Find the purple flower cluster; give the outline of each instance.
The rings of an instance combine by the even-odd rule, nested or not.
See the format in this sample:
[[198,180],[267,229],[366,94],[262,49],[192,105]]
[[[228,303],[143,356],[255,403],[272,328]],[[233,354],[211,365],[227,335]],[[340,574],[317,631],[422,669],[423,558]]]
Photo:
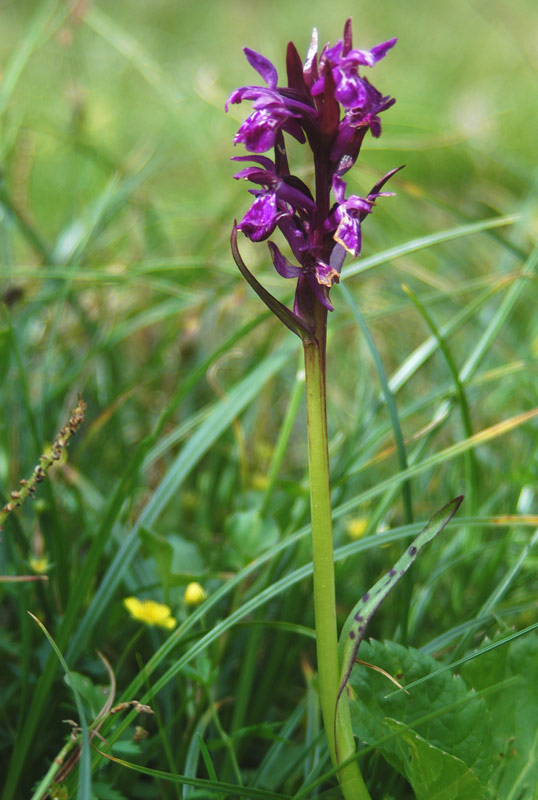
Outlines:
[[[346,194],[346,184],[343,177],[356,161],[367,129],[377,138],[381,132],[380,113],[394,104],[394,99],[382,95],[358,70],[362,67],[372,67],[394,46],[396,38],[378,45],[368,51],[353,49],[351,23],[349,19],[345,26],[343,38],[333,46],[325,45],[318,58],[317,33],[315,29],[304,66],[293,43],[289,43],[287,51],[287,87],[279,86],[277,70],[269,60],[246,47],[244,51],[249,62],[262,78],[264,86],[244,86],[232,92],[225,106],[247,100],[252,101],[253,111],[238,130],[233,143],[241,143],[254,155],[235,157],[236,162],[253,162],[235,174],[235,179],[244,179],[255,185],[250,191],[255,201],[233,232],[232,243],[236,260],[245,275],[246,268],[239,257],[236,242],[236,229],[241,230],[251,241],[265,241],[278,228],[287,240],[298,265],[287,260],[273,241],[268,244],[273,263],[278,273],[286,278],[297,278],[293,317],[310,326],[316,299],[330,311],[329,289],[338,281],[346,252],[358,257],[361,249],[361,223],[372,210],[377,197],[389,194],[380,190],[397,169],[393,170],[381,179],[366,197]],[[309,146],[314,160],[315,195],[303,181],[289,172],[284,133]],[[274,153],[273,159],[261,154],[272,149]],[[270,295],[263,290],[265,303]]]

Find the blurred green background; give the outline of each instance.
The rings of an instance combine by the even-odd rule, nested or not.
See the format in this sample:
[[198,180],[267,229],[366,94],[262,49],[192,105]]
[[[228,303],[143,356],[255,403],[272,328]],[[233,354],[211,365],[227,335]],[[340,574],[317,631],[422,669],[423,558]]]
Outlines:
[[[232,145],[233,134],[248,112],[245,104],[223,114],[224,99],[236,87],[256,80],[240,49],[246,44],[271,58],[284,76],[284,43],[291,38],[305,54],[313,25],[318,27],[321,43],[340,37],[345,17],[353,16],[355,45],[363,48],[397,35],[399,44],[376,68],[372,78],[382,92],[396,96],[397,104],[384,115],[382,139],[367,137],[359,165],[349,175],[352,191],[366,191],[381,174],[403,162],[408,165],[394,185],[399,197],[383,201],[365,227],[363,256],[460,222],[516,212],[535,170],[538,13],[534,2],[374,2],[196,2],[23,2],[2,3],[1,58],[4,76],[0,91],[2,176],[7,205],[0,240],[7,280],[24,280],[27,299],[39,286],[20,270],[41,263],[78,266],[68,272],[78,288],[84,283],[83,264],[89,268],[83,299],[102,328],[129,350],[128,358],[144,368],[144,386],[152,379],[150,330],[128,322],[139,306],[160,305],[153,313],[170,339],[161,356],[177,361],[177,334],[190,348],[205,315],[215,321],[217,311],[246,320],[261,308],[241,280],[229,256],[228,239],[232,218],[240,218],[249,206],[245,185],[231,180],[235,169],[229,158],[244,151]],[[455,302],[471,278],[491,278],[494,260],[492,240],[465,239],[445,248],[398,261],[388,280],[386,267],[353,284],[367,292],[367,313],[402,299],[400,283],[447,292]],[[404,336],[378,343],[386,352],[388,370],[396,366],[416,341],[413,323]],[[287,290],[267,266],[266,248],[244,246],[250,264],[264,271],[269,286],[278,293]],[[511,273],[517,263],[505,252],[500,271]],[[65,369],[59,353],[49,354],[48,368]],[[124,341],[136,328],[140,350]],[[531,211],[527,211],[526,230],[537,234]],[[384,321],[382,339],[390,338],[391,321]],[[535,338],[538,323],[532,322],[526,336]],[[186,318],[178,326],[176,312],[185,309]],[[206,318],[206,334],[219,336]]]
[[[518,196],[535,157],[538,14],[533,0],[512,3],[457,0],[451,3],[386,0],[377,3],[232,1],[188,3],[171,1],[95,3],[4,2],[2,6],[1,60],[4,65],[28,34],[29,19],[39,10],[51,20],[26,46],[36,50],[21,67],[16,86],[2,86],[3,160],[18,171],[17,191],[22,191],[39,227],[52,239],[60,233],[67,217],[76,217],[118,169],[129,174],[145,168],[148,173],[140,188],[139,209],[153,206],[158,220],[132,221],[139,248],[153,235],[153,249],[196,255],[225,209],[239,214],[244,191],[228,180],[234,169],[228,162],[232,137],[247,108],[234,106],[233,117],[223,115],[223,103],[232,89],[255,79],[240,50],[245,44],[266,54],[284,74],[284,43],[291,38],[305,54],[313,26],[318,27],[321,43],[337,39],[347,16],[354,18],[355,45],[363,48],[397,35],[399,44],[375,70],[375,84],[398,99],[396,106],[384,115],[384,136],[377,142],[367,139],[363,159],[365,166],[383,170],[403,160],[408,164],[404,179],[452,203],[463,213],[476,213],[488,206],[506,211]],[[424,230],[419,208],[414,215],[416,230]],[[75,7],[61,22],[61,8]],[[126,256],[137,256],[124,242]],[[401,217],[401,207],[386,213]]]

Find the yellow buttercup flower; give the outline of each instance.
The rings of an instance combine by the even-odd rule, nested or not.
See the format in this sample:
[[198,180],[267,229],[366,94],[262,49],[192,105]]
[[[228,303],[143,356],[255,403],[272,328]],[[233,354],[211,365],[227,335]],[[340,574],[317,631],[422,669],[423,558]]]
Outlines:
[[186,605],[193,606],[199,605],[207,598],[207,593],[203,587],[197,582],[190,582],[187,586],[185,591],[184,598]]
[[141,600],[135,597],[129,597],[124,599],[123,604],[133,618],[150,626],[154,625],[170,629],[174,628],[176,624],[176,620],[171,614],[170,606],[146,599]]
[[351,539],[357,540],[362,537],[366,531],[368,524],[368,519],[365,517],[358,517],[351,520],[347,523],[347,532]]
[[29,559],[29,564],[32,571],[38,574],[44,574],[50,569],[51,565],[49,559],[47,555],[40,556],[42,557],[32,556]]

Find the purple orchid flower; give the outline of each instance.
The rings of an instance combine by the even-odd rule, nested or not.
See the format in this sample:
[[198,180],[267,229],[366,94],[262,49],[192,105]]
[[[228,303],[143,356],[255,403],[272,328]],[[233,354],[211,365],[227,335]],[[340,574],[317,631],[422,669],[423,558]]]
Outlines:
[[[267,242],[275,268],[280,275],[285,278],[298,278],[294,304],[294,313],[299,316],[310,316],[311,309],[305,306],[304,299],[305,289],[308,288],[308,295],[312,294],[328,311],[334,310],[329,298],[329,290],[335,282],[339,282],[340,270],[323,261],[316,253],[316,246],[305,242],[300,249],[300,266],[294,265],[283,256],[277,245],[272,242]],[[294,243],[297,247],[297,237]]]
[[315,110],[301,102],[284,96],[277,89],[278,74],[273,64],[260,54],[248,48],[243,48],[247,59],[267,83],[267,87],[245,86],[232,92],[224,106],[227,112],[229,104],[236,104],[246,100],[252,100],[254,111],[240,127],[234,139],[234,144],[243,143],[250,152],[262,153],[274,146],[278,131],[282,130],[293,136],[301,143],[305,143],[305,137],[299,122],[302,113],[314,114]]
[[356,195],[352,195],[345,199],[346,184],[338,173],[333,179],[333,191],[338,204],[333,213],[333,219],[338,224],[333,237],[347,252],[356,257],[360,254],[362,241],[361,223],[372,210],[378,197],[394,196],[394,192],[381,192],[380,190],[387,181],[403,167],[399,167],[390,171],[376,184],[365,198]]
[[[252,162],[233,176],[256,185],[250,191],[255,201],[232,232],[232,250],[239,269],[262,299],[286,325],[304,339],[310,340],[314,334],[314,309],[318,303],[325,310],[333,310],[329,295],[330,289],[339,279],[346,252],[358,257],[362,243],[362,222],[373,211],[377,197],[392,194],[380,191],[384,184],[400,167],[384,176],[366,197],[345,196],[346,184],[342,177],[357,160],[365,134],[369,129],[376,138],[381,132],[379,114],[396,102],[389,96],[384,96],[365,78],[359,74],[359,67],[373,67],[394,45],[397,39],[391,39],[368,50],[353,49],[351,23],[348,19],[342,40],[332,47],[326,46],[317,60],[317,31],[313,35],[304,66],[294,45],[289,42],[286,61],[288,86],[279,86],[277,69],[267,58],[246,47],[244,51],[247,59],[264,81],[264,86],[244,86],[231,93],[226,105],[251,100],[254,108],[234,137],[234,144],[241,142],[251,153],[260,154],[274,148],[274,160],[263,155],[241,156],[233,160]],[[254,242],[266,240],[279,230],[288,244],[297,263],[290,262],[272,240],[268,242],[272,262],[280,276],[297,281],[293,311],[288,309],[261,286],[242,261],[237,245],[237,229]],[[304,182],[290,172],[286,150],[285,133],[310,146],[313,156],[316,192],[314,197]]]
[[276,171],[276,167],[271,159],[261,156],[233,157],[235,161],[254,160],[261,166],[250,166],[233,175],[237,179],[244,179],[258,184],[266,188],[262,190],[250,190],[256,199],[237,227],[249,238],[253,241],[261,241],[267,238],[274,230],[279,219],[296,211],[315,211],[315,204],[307,187],[301,183],[300,188],[289,184],[290,176],[279,176]]
[[368,81],[360,76],[358,72],[359,66],[373,67],[395,44],[398,39],[394,38],[376,46],[369,51],[350,49],[351,40],[347,44],[341,40],[332,48],[325,48],[320,58],[320,70],[321,76],[312,88],[312,94],[317,94],[323,91],[326,73],[331,70],[335,85],[335,98],[346,110],[367,109],[371,101],[371,95]]

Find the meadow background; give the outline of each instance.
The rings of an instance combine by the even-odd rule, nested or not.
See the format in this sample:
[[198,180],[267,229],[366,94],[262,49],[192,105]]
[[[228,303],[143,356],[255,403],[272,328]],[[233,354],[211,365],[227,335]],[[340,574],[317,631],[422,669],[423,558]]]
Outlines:
[[[502,644],[456,670],[480,694],[495,733],[481,772],[490,797],[527,800],[536,784],[536,623],[537,427],[536,152],[538,61],[538,14],[534,2],[390,0],[374,3],[240,0],[74,2],[0,2],[0,399],[0,485],[3,503],[34,466],[83,394],[88,414],[64,462],[56,465],[36,496],[5,521],[0,542],[0,772],[4,776],[2,800],[30,797],[71,733],[70,718],[82,727],[83,755],[54,798],[235,797],[245,797],[338,796],[330,781],[308,788],[329,767],[319,734],[309,564],[305,420],[299,344],[260,304],[234,266],[228,245],[231,226],[248,208],[247,188],[233,179],[233,136],[248,110],[240,106],[224,115],[225,98],[237,86],[257,82],[240,49],[247,45],[272,59],[283,77],[285,45],[290,38],[304,54],[315,25],[322,43],[339,38],[346,17],[353,16],[355,45],[365,48],[396,35],[400,42],[375,69],[374,84],[398,101],[383,117],[383,138],[367,139],[349,186],[360,195],[391,167],[407,164],[390,186],[397,196],[381,201],[364,228],[363,256],[343,269],[348,294],[335,287],[329,344],[329,426],[334,493],[338,601],[343,620],[359,596],[398,558],[409,535],[454,495],[467,495],[458,517],[413,566],[410,581],[387,600],[370,627],[370,636],[409,645],[447,666],[494,640]],[[147,702],[154,712],[106,714],[101,730],[114,756],[139,765],[138,771],[103,759],[88,747],[88,725],[106,700]],[[412,798],[408,782],[372,749],[364,755],[364,769],[376,797]],[[135,621],[122,603],[128,595],[167,603],[177,624],[174,632]],[[265,247],[243,244],[244,258],[268,288],[287,300],[291,290],[271,269]],[[198,607],[185,601],[185,587],[194,580],[203,586],[208,599]],[[69,678],[29,610],[42,621],[72,671]],[[48,576],[48,580],[13,582],[20,575]],[[376,681],[363,669],[357,682]],[[527,627],[526,636],[501,643]]]

